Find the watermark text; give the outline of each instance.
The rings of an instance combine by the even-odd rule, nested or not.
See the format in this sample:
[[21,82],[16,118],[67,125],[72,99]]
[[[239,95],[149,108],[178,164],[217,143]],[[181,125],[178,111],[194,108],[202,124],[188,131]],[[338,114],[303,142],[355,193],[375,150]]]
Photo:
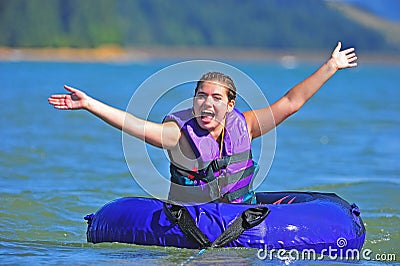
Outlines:
[[301,250],[293,249],[289,250],[283,249],[268,249],[266,244],[263,249],[259,249],[257,253],[258,259],[263,260],[271,260],[277,259],[283,261],[310,260],[318,261],[325,260],[357,260],[378,261],[387,262],[396,261],[396,254],[392,253],[378,253],[374,254],[372,250],[367,248],[361,250],[361,251],[355,248],[351,249],[351,248],[344,249],[347,245],[347,240],[344,238],[339,238],[336,243],[338,247],[330,247],[323,249],[317,253],[314,249],[305,249]]

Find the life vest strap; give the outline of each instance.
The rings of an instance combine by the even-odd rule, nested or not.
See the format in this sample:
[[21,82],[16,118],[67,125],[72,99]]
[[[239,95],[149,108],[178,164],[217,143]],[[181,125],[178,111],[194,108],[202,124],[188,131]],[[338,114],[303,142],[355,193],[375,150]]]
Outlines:
[[223,156],[222,158],[218,158],[208,162],[199,163],[199,169],[208,169],[211,167],[213,171],[218,171],[222,169],[224,169],[230,164],[247,161],[252,159],[252,155],[251,150],[231,155]]
[[251,166],[240,171],[236,173],[226,176],[223,180],[224,183],[221,185],[225,186],[227,185],[236,183],[241,180],[249,176],[254,173],[255,169],[254,165]]
[[231,202],[236,199],[240,197],[241,196],[245,195],[249,190],[249,185],[246,185],[246,186],[232,192],[226,193],[223,197],[223,199],[225,199],[229,202]]
[[[194,171],[180,168],[174,164],[171,164],[170,169],[172,179],[179,180],[183,177],[192,180],[199,180],[209,184],[209,194],[212,199],[222,198],[226,199],[230,202],[246,194],[249,190],[251,188],[250,183],[245,186],[234,191],[230,192],[235,186],[234,184],[251,175],[255,175],[257,169],[253,163],[240,171],[217,178],[214,173],[227,168],[228,165],[240,162],[246,162],[252,158],[251,151],[246,151],[241,153],[240,153],[214,160],[208,163],[206,169]],[[178,184],[184,184],[185,182],[182,183],[178,182]],[[227,188],[228,185],[232,188]],[[218,182],[212,182],[216,180]]]
[[[171,167],[181,175],[186,177],[190,175],[194,177],[194,179],[201,180],[208,183],[216,179],[214,172],[224,169],[230,164],[246,161],[252,159],[251,152],[247,151],[229,156],[225,156],[222,158],[213,160],[207,164],[207,167],[203,168],[203,170],[194,171],[186,169],[181,168],[175,165],[176,164],[171,164]],[[227,185],[231,183],[236,182],[242,178],[239,177],[245,177],[251,174],[249,171],[254,171],[254,167],[252,166],[236,173],[231,175],[227,181]],[[205,172],[205,175],[201,173],[201,171]]]
[[215,180],[214,172],[210,171],[207,173],[207,177],[197,172],[181,169],[175,166],[171,170],[171,175],[176,171],[180,175],[187,177],[191,175],[195,178],[193,179],[201,180],[209,184],[210,188],[210,196],[213,198],[218,198],[222,197],[230,202],[244,195],[251,187],[249,183],[245,186],[232,192],[227,192],[222,195],[219,195],[221,190],[226,186],[236,183],[241,180],[247,177],[253,173],[255,167],[253,166],[247,168],[234,174],[230,175],[218,180],[220,182],[211,182]]

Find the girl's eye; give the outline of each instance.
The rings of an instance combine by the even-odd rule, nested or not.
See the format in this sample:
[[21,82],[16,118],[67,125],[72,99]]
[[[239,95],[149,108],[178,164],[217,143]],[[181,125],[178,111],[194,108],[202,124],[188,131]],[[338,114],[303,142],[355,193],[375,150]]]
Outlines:
[[207,97],[207,96],[202,94],[198,94],[196,97],[197,99],[202,100],[206,99]]
[[[201,101],[206,101],[209,96],[205,94],[198,94],[195,96],[196,100]],[[221,103],[221,101],[223,101],[222,97],[217,95],[218,96],[212,96],[211,101],[215,103]]]

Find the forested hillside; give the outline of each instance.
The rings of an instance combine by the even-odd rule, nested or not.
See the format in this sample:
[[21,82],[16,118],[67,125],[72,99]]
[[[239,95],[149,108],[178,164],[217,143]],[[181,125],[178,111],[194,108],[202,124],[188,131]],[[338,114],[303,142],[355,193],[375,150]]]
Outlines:
[[398,46],[386,42],[380,32],[357,23],[330,6],[326,1],[318,0],[269,0],[265,1],[247,0],[204,0],[200,1],[180,0],[57,0],[0,0],[0,46],[17,47],[96,47],[106,44],[115,44],[127,47],[148,47],[171,46],[226,47],[280,49],[326,49],[339,40],[365,50],[378,51],[393,51],[400,50]]

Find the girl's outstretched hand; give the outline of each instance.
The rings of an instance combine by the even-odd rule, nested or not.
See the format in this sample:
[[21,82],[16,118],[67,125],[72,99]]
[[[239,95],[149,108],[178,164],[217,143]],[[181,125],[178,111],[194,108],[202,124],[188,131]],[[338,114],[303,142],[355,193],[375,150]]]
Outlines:
[[355,49],[354,48],[350,48],[342,51],[340,51],[341,47],[341,42],[338,42],[338,44],[334,50],[332,54],[331,58],[335,64],[337,69],[341,69],[355,67],[357,66],[357,57],[355,53]]
[[88,102],[88,96],[83,92],[79,90],[66,85],[63,85],[65,89],[71,93],[67,94],[61,94],[51,95],[48,99],[49,104],[53,105],[56,109],[68,110],[72,110],[83,109],[87,108]]

